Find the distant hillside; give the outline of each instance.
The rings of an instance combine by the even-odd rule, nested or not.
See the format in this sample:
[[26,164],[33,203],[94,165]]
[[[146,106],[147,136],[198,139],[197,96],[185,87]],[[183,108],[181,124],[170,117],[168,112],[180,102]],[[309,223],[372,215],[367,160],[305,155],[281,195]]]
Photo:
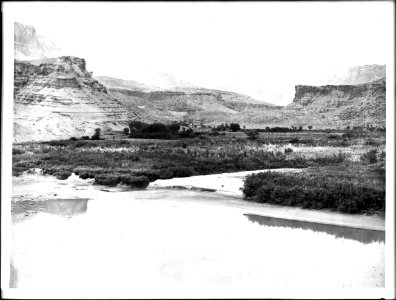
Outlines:
[[381,79],[386,77],[386,65],[379,65],[373,64],[375,65],[368,65],[352,67],[347,70],[345,74],[336,75],[332,78],[331,78],[327,84],[336,85],[356,85],[368,83]]
[[174,120],[182,120],[187,118],[198,119],[205,119],[207,124],[215,125],[225,122],[250,122],[250,114],[262,113],[268,111],[277,110],[280,108],[271,104],[256,100],[248,96],[232,92],[195,87],[179,87],[171,89],[166,89],[154,87],[128,80],[123,80],[106,77],[95,77],[106,86],[110,94],[118,99],[126,106],[134,104],[156,120],[166,122]]
[[165,89],[141,83],[131,80],[126,80],[105,76],[94,76],[94,80],[95,79],[99,81],[105,86],[109,88],[115,88],[126,89],[134,91],[148,92],[155,91],[161,91]]
[[49,40],[42,36],[37,35],[36,31],[34,27],[15,22],[14,25],[14,58],[18,60],[30,60],[46,58],[55,57],[59,55],[59,50],[55,44],[55,43]]

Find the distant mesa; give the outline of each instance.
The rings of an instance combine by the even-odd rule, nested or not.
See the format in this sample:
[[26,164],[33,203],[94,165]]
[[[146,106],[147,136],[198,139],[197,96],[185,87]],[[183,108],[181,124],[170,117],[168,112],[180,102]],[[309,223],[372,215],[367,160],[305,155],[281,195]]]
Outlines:
[[386,65],[381,65],[374,64],[370,65],[357,66],[349,68],[346,72],[346,74],[332,76],[334,77],[329,80],[328,84],[333,85],[356,85],[368,83],[385,78],[386,78]]
[[42,36],[37,35],[35,28],[31,26],[15,22],[14,25],[14,55],[15,59],[20,60],[30,60],[46,58],[55,57],[59,56],[60,51],[53,41],[51,41]]

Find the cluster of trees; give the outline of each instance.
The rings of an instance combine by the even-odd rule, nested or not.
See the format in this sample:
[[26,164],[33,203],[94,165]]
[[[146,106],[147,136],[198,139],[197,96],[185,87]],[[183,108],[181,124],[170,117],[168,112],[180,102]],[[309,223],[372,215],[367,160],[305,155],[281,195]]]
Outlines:
[[[287,127],[275,127],[269,128],[271,127],[266,127],[264,131],[267,132],[292,132],[301,131],[303,130],[303,126],[291,126],[291,128]],[[310,130],[313,128],[310,124],[308,127],[309,131]]]
[[[82,135],[81,140],[100,140],[101,138],[101,130],[100,128],[96,128],[95,131],[94,135],[90,136],[92,137],[87,136],[83,136]],[[70,140],[75,141],[76,141],[79,139],[75,137],[71,137]]]
[[165,124],[158,122],[151,124],[146,123],[139,121],[131,121],[129,124],[129,128],[124,128],[124,133],[129,135],[129,137],[134,138],[145,138],[166,139],[183,138],[194,137],[195,135],[191,129],[188,129],[184,131],[179,132],[181,125],[180,123]]
[[232,123],[228,124],[226,123],[222,123],[222,124],[218,126],[213,128],[213,131],[228,131],[237,132],[241,130],[240,124],[236,123]]

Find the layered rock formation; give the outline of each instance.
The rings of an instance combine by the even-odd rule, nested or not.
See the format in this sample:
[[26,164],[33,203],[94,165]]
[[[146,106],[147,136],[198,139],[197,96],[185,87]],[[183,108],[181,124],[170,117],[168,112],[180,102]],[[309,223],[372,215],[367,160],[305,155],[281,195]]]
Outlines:
[[370,123],[374,126],[385,126],[386,108],[386,79],[384,78],[372,82],[358,85],[342,85],[312,86],[302,86],[300,85],[295,87],[296,92],[292,103],[286,107],[286,111],[290,114],[299,113],[300,115],[297,119],[299,123],[309,124],[318,127],[334,127],[355,126],[364,126]]
[[103,133],[107,130],[121,130],[128,124],[128,120],[135,117],[139,109],[132,104],[126,108],[115,98],[110,95],[105,87],[92,77],[91,73],[86,70],[86,64],[84,59],[73,57],[65,56],[57,58],[32,61],[27,62],[15,61],[14,76],[14,141],[20,142],[33,140],[38,141],[65,138],[69,138],[73,136],[79,137],[85,135],[91,136],[96,128],[101,128]]
[[15,22],[14,25],[14,48],[15,52],[14,57],[18,60],[28,60],[55,57],[59,55],[59,50],[56,46],[55,43],[49,40],[42,36],[37,35],[36,31],[34,27]]

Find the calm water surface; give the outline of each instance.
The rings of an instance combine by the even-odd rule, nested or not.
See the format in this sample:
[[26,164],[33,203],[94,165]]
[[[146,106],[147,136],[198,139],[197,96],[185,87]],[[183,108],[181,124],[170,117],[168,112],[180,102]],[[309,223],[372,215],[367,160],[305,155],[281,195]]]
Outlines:
[[96,190],[91,197],[58,199],[48,199],[37,204],[42,208],[37,213],[14,223],[11,266],[11,287],[20,289],[51,290],[55,293],[62,291],[89,291],[104,287],[125,291],[125,295],[132,297],[137,296],[156,297],[165,295],[186,297],[216,295],[220,296],[251,297],[265,296],[266,288],[321,287],[382,287],[384,283],[384,232],[266,217],[246,213],[241,209],[220,204],[228,198],[211,193],[177,190],[156,190],[107,192]]

